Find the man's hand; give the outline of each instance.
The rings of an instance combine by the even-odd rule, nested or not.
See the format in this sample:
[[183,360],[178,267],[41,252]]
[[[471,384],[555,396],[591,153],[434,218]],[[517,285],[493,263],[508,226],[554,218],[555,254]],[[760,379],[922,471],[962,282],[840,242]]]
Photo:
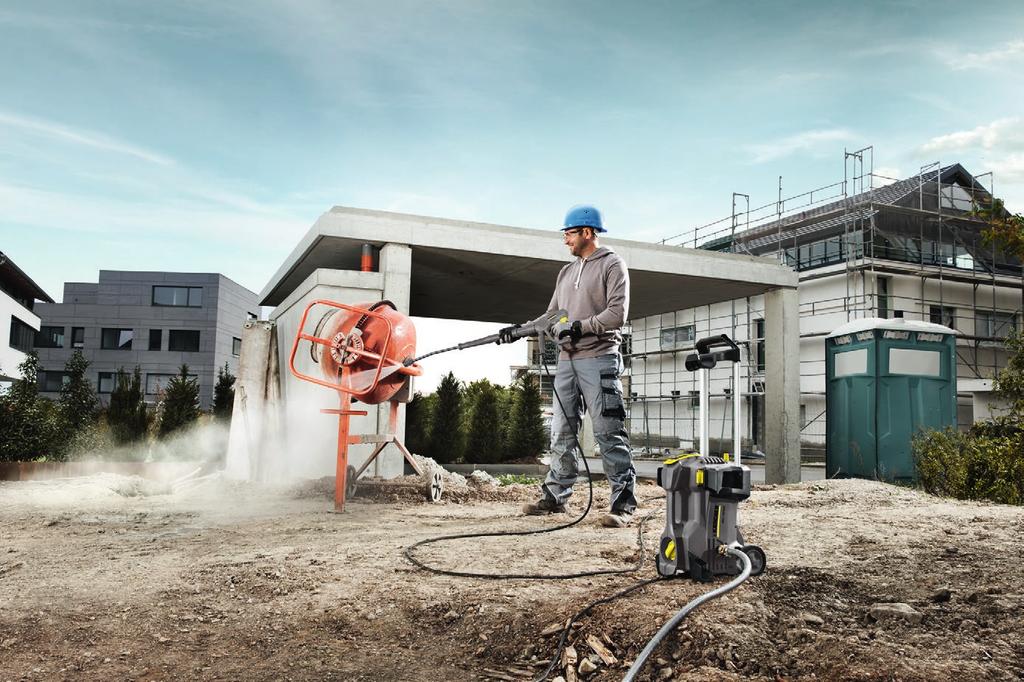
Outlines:
[[498,335],[499,335],[498,344],[508,344],[517,340],[517,336],[514,336],[515,331],[521,328],[521,324],[510,325],[499,330]]
[[576,320],[567,325],[563,325],[558,332],[558,343],[561,345],[574,344],[579,341],[583,334],[580,321]]

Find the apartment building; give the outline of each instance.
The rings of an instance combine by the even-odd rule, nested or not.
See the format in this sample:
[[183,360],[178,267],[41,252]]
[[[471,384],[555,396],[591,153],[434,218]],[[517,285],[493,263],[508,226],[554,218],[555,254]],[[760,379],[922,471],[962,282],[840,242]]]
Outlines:
[[259,317],[258,295],[218,273],[199,273],[116,271],[100,270],[98,283],[65,283],[62,302],[37,304],[40,325],[33,344],[40,357],[40,392],[55,399],[65,378],[63,367],[75,349],[79,349],[90,363],[89,376],[102,402],[106,403],[113,388],[117,370],[140,368],[147,402],[156,403],[168,381],[184,363],[199,381],[201,408],[210,410],[218,368],[227,367],[236,374],[244,322]]
[[25,353],[31,350],[34,338],[40,327],[40,319],[35,309],[37,300],[47,303],[53,303],[52,299],[4,253],[0,251],[0,382],[7,382],[20,378],[17,368],[25,359]]

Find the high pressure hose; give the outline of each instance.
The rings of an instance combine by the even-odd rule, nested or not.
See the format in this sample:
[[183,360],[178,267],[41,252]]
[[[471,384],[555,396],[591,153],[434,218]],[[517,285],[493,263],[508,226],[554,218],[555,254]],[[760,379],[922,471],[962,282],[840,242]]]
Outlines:
[[[403,553],[404,557],[416,567],[436,574],[463,577],[490,579],[529,579],[540,580],[571,579],[602,575],[613,575],[637,572],[642,567],[644,554],[643,536],[644,524],[638,524],[638,540],[639,550],[636,564],[630,568],[620,569],[600,569],[563,574],[502,573],[497,574],[441,569],[427,564],[414,556],[415,550],[423,546],[449,540],[490,537],[525,536],[553,532],[577,525],[588,515],[593,503],[593,486],[592,475],[579,439],[578,428],[574,432],[574,453],[579,452],[587,474],[589,493],[586,508],[580,516],[567,523],[541,529],[522,531],[499,531],[476,533],[463,533],[427,538],[407,547]],[[418,357],[414,361],[442,352],[469,347],[471,344],[460,344]],[[573,424],[558,394],[552,391],[567,424]],[[538,331],[542,352],[545,338],[551,333],[548,329]],[[541,363],[548,378],[552,376],[541,351]],[[575,376],[575,368],[570,357],[570,362]]]
[[665,623],[640,653],[624,677],[622,682],[633,682],[643,665],[666,636],[679,625],[682,620],[692,611],[702,604],[723,595],[737,587],[749,578],[752,568],[749,557],[741,550],[723,545],[719,550],[740,560],[742,565],[741,573],[734,579],[728,583],[696,598],[690,602]]

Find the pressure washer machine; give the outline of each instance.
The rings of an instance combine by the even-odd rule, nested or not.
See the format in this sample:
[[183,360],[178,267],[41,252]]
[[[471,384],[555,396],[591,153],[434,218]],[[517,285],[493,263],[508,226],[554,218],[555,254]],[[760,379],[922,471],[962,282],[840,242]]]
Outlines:
[[[745,542],[738,526],[738,504],[750,496],[750,469],[741,463],[741,406],[740,347],[725,334],[700,339],[695,345],[696,352],[686,357],[686,370],[698,372],[699,402],[699,452],[666,460],[657,472],[657,483],[666,490],[666,525],[661,537],[656,563],[659,574],[666,577],[685,575],[700,581],[709,581],[717,575],[738,575],[741,571],[741,562],[723,551],[728,546],[746,553],[751,562],[751,576],[761,575],[766,568],[766,555],[760,547]],[[731,396],[733,401],[733,456],[714,457],[709,454],[709,396],[710,370],[720,362],[731,362],[733,369]]]

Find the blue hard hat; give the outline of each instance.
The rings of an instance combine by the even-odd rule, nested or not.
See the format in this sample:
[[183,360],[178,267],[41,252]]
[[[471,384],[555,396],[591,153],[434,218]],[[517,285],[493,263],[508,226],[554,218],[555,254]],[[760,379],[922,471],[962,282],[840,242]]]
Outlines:
[[569,229],[580,227],[589,227],[600,233],[607,231],[603,227],[600,212],[594,206],[581,204],[571,207],[565,217],[563,231]]

